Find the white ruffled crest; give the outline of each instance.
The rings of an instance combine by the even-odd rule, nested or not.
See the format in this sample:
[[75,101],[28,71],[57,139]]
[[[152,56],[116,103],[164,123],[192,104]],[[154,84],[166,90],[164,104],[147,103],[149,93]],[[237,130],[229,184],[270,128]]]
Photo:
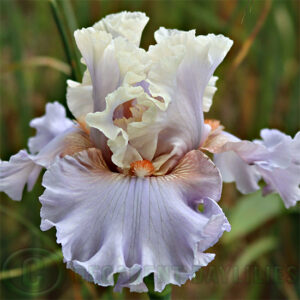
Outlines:
[[139,46],[141,38],[142,33],[145,27],[149,20],[145,13],[139,12],[129,12],[126,11],[115,14],[108,15],[102,19],[98,22],[93,25],[94,28],[99,31],[104,31],[109,33],[115,38],[120,36],[125,38],[129,41],[137,46]]
[[[103,286],[114,285],[113,274],[120,273],[115,289],[119,291],[124,287],[128,287],[132,290],[142,292],[147,290],[142,278],[154,272],[155,290],[161,292],[168,283],[180,285],[194,276],[195,271],[206,265],[214,258],[213,254],[203,252],[217,242],[224,230],[229,231],[230,227],[222,211],[214,200],[220,199],[221,183],[218,171],[210,161],[199,150],[188,153],[174,171],[169,176],[143,178],[127,176],[110,172],[106,167],[99,150],[93,149],[81,153],[76,158],[68,156],[57,161],[45,174],[43,184],[46,189],[40,200],[42,204],[41,216],[42,220],[41,229],[46,230],[55,225],[57,232],[57,241],[62,244],[63,255],[68,267],[81,275],[86,279]],[[203,203],[204,213],[197,211],[197,203]]]
[[111,158],[113,163],[118,166],[129,169],[131,161],[141,160],[141,157],[135,149],[128,144],[128,136],[127,132],[123,129],[115,125],[113,121],[113,115],[116,108],[122,104],[128,101],[136,98],[144,94],[142,87],[122,86],[114,92],[110,94],[106,97],[106,109],[101,112],[91,113],[87,115],[86,120],[88,125],[101,131],[108,139],[108,145],[113,153]]
[[217,90],[216,85],[216,83],[218,79],[218,77],[214,76],[212,76],[209,81],[204,91],[203,102],[203,112],[207,112],[209,111],[212,104],[213,98],[214,95]]

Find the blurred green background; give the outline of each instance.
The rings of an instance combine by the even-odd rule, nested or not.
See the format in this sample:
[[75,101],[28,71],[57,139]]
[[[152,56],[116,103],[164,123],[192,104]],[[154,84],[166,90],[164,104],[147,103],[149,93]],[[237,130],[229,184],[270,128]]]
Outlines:
[[[107,14],[127,10],[132,11],[137,10],[144,11],[150,18],[142,39],[142,45],[146,50],[154,41],[153,32],[161,26],[186,30],[195,28],[198,34],[221,33],[234,40],[234,46],[221,66],[217,69],[216,74],[220,78],[212,109],[206,117],[219,119],[227,130],[242,138],[249,139],[258,138],[260,129],[266,127],[277,128],[293,136],[299,129],[299,54],[299,0],[280,0],[166,1],[102,1],[57,1],[63,17],[72,29],[90,26]],[[216,259],[207,267],[200,270],[195,278],[181,287],[173,287],[172,299],[299,299],[300,291],[299,205],[289,210],[284,209],[281,199],[276,194],[263,198],[259,192],[249,196],[241,196],[231,183],[224,186],[221,203],[232,226],[232,232],[224,234],[219,243],[207,252],[216,253]],[[44,113],[45,103],[56,100],[65,105],[66,80],[72,76],[60,34],[56,25],[49,1],[1,0],[1,26],[0,30],[1,68],[0,96],[1,100],[1,160],[8,160],[10,156],[26,146],[27,138],[35,133],[29,126],[29,120]],[[114,294],[110,288],[103,288],[84,281],[74,273],[66,269],[62,261],[59,247],[55,242],[55,229],[43,234],[39,228],[40,221],[38,196],[43,192],[39,182],[32,193],[25,192],[21,203],[11,201],[6,195],[1,194],[0,210],[1,230],[1,247],[0,268],[1,299],[147,299],[147,295],[130,293]],[[73,9],[75,19],[71,18]]]

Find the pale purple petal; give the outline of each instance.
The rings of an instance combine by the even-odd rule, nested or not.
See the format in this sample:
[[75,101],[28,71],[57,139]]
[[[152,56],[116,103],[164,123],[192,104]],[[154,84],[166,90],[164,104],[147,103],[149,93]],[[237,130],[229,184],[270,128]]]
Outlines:
[[240,192],[246,194],[251,193],[259,189],[258,181],[262,178],[258,171],[256,167],[245,162],[242,158],[232,151],[222,153],[214,155],[214,161],[216,165],[219,169],[221,173],[223,181],[228,183],[229,182],[236,182],[237,188]]
[[39,153],[35,155],[30,155],[26,150],[22,150],[11,157],[9,161],[0,161],[0,191],[5,192],[8,196],[14,200],[21,200],[24,187],[27,183],[27,190],[31,191],[43,167],[48,168],[59,154],[63,153],[68,148],[69,144],[68,137],[74,133],[81,131],[74,126],[59,134],[43,147]]
[[265,181],[267,185],[264,187],[263,192],[266,195],[270,193],[276,192],[280,195],[284,202],[286,208],[293,206],[300,200],[300,190],[299,186],[300,182],[300,165],[293,164],[288,167],[284,169],[280,168],[275,168],[270,170],[263,168],[258,168]]
[[62,105],[57,102],[52,103],[48,103],[46,106],[46,112],[44,116],[34,119],[30,122],[30,126],[37,130],[36,136],[29,139],[28,145],[31,153],[34,154],[38,152],[54,138],[75,124],[71,120],[66,117],[66,113],[65,109]]
[[267,184],[264,188],[264,194],[268,194],[272,192],[276,192],[280,194],[287,208],[296,204],[300,199],[300,135],[298,132],[293,139],[287,135],[277,130],[262,129],[261,134],[263,140],[255,140],[254,142],[242,141],[226,133],[221,133],[226,135],[231,141],[225,142],[222,139],[222,145],[218,147],[215,156],[215,163],[220,170],[224,181],[229,182],[236,181],[237,187],[242,193],[249,193],[259,189],[257,183],[261,176]]
[[292,140],[291,137],[283,133],[276,129],[262,129],[260,133],[261,137],[262,137],[262,141],[261,141],[268,149],[275,148],[280,144],[287,141],[289,142]]
[[14,200],[21,200],[24,187],[27,182],[28,184],[28,190],[31,190],[36,179],[41,169],[41,167],[37,166],[34,162],[32,156],[28,154],[26,150],[21,150],[16,154],[11,157],[9,161],[0,161],[0,191],[5,192],[8,196]]
[[[292,159],[295,154],[295,150],[291,147],[293,143],[293,139],[289,136],[275,129],[262,129],[260,134],[263,140],[256,140],[253,142],[259,143],[263,145],[267,148],[269,158],[264,159],[274,166],[283,168],[288,166],[291,162]],[[299,158],[300,154],[297,154]]]
[[[203,252],[216,243],[224,231],[230,229],[227,219],[215,201],[220,198],[221,184],[219,173],[210,160],[199,151],[193,151],[187,154],[171,175],[158,177],[138,178],[110,172],[106,167],[99,150],[93,149],[80,153],[76,158],[68,156],[57,161],[45,174],[43,184],[46,189],[40,200],[42,204],[41,216],[42,220],[41,229],[46,230],[55,225],[57,232],[57,241],[62,244],[63,255],[67,266],[89,280],[103,286],[114,285],[113,274],[120,273],[115,289],[120,290],[124,287],[128,287],[133,291],[147,291],[142,278],[154,272],[155,287],[156,291],[162,291],[167,283],[179,285],[192,278],[194,274],[201,266],[205,266],[214,258],[213,254]],[[203,203],[204,213],[197,211],[197,203]]]
[[55,160],[56,156],[65,151],[67,146],[68,146],[68,142],[67,137],[73,134],[74,133],[82,131],[74,125],[71,127],[58,135],[42,148],[38,154],[34,156],[34,160],[36,164],[40,165],[46,168],[48,168],[52,163]]
[[46,112],[44,116],[33,119],[29,125],[37,130],[36,136],[29,139],[28,145],[31,153],[36,155],[29,155],[26,150],[22,150],[10,158],[10,161],[1,161],[0,166],[0,177],[1,181],[0,186],[0,190],[4,192],[14,200],[21,200],[24,187],[26,183],[28,191],[31,191],[41,171],[42,167],[48,167],[59,153],[64,149],[65,145],[64,140],[67,135],[75,130],[74,124],[70,119],[66,118],[66,112],[64,107],[57,102],[46,104]]
[[292,154],[292,161],[296,164],[300,165],[300,132],[298,132],[295,136],[293,140],[293,141],[290,146],[290,150]]

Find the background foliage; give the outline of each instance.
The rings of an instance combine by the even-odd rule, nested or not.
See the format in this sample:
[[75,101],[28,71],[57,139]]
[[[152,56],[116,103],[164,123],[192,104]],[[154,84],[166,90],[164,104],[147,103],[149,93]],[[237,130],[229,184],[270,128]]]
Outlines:
[[[109,1],[59,0],[58,4],[66,14],[69,28],[88,27],[107,14],[127,10],[143,10],[150,18],[142,39],[144,49],[154,42],[153,33],[160,26],[185,30],[196,28],[198,34],[221,33],[232,38],[235,44],[216,74],[220,77],[213,107],[207,117],[221,120],[227,129],[242,138],[251,139],[259,137],[259,130],[264,127],[277,128],[293,135],[299,130],[299,4],[297,0],[279,0],[167,1]],[[221,240],[210,252],[216,253],[216,259],[207,267],[200,270],[195,278],[180,288],[173,287],[172,299],[298,299],[300,294],[299,247],[299,206],[287,211],[276,194],[263,199],[260,192],[247,196],[241,196],[232,184],[226,184],[221,203],[233,228],[230,233],[225,233]],[[20,149],[26,147],[26,141],[34,132],[28,125],[31,118],[43,115],[46,102],[57,100],[65,105],[66,79],[72,76],[61,38],[54,20],[49,1],[35,0],[1,0],[1,26],[0,30],[1,52],[1,159],[6,160]],[[110,288],[102,288],[84,281],[77,275],[66,269],[62,261],[59,247],[55,242],[55,230],[41,234],[38,197],[43,191],[38,183],[32,193],[24,192],[22,203],[13,202],[2,193],[0,202],[1,226],[1,246],[0,269],[1,299],[147,299],[147,295],[126,293],[114,294]],[[73,20],[70,8],[75,12]]]

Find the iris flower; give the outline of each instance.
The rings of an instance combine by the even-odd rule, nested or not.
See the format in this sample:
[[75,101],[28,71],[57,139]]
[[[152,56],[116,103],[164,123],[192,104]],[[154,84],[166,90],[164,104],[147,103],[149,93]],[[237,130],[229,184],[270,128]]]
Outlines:
[[[265,193],[276,191],[280,193],[287,206],[294,205],[299,198],[299,152],[295,155],[299,146],[299,134],[293,139],[277,131],[267,130],[262,131],[263,142],[241,141],[225,132],[217,121],[204,120],[204,114],[211,106],[217,78],[213,74],[232,46],[232,40],[221,35],[196,36],[194,29],[187,32],[162,28],[155,32],[156,43],[146,51],[139,47],[142,32],[149,18],[142,12],[123,12],[105,17],[93,26],[75,31],[75,39],[82,56],[82,61],[87,67],[82,82],[68,81],[67,100],[68,106],[76,120],[72,121],[66,118],[65,109],[58,103],[47,104],[45,116],[32,120],[30,125],[38,130],[36,136],[29,140],[29,152],[23,150],[11,157],[10,162],[1,162],[1,189],[13,199],[20,200],[24,186],[31,190],[43,166],[46,170],[43,179],[44,192],[41,198],[41,230],[47,230],[54,226],[57,231],[57,242],[61,245],[66,265],[86,279],[102,286],[115,285],[115,290],[119,291],[124,287],[129,287],[131,291],[148,291],[143,279],[153,272],[155,291],[162,291],[168,283],[179,285],[194,277],[196,271],[213,260],[214,254],[204,252],[217,242],[223,233],[230,230],[230,226],[218,203],[221,195],[222,181],[236,180],[238,188],[247,194],[259,188],[257,183],[261,176],[266,182]],[[204,152],[214,153],[216,165]],[[114,277],[116,273],[120,274],[114,283]]]

